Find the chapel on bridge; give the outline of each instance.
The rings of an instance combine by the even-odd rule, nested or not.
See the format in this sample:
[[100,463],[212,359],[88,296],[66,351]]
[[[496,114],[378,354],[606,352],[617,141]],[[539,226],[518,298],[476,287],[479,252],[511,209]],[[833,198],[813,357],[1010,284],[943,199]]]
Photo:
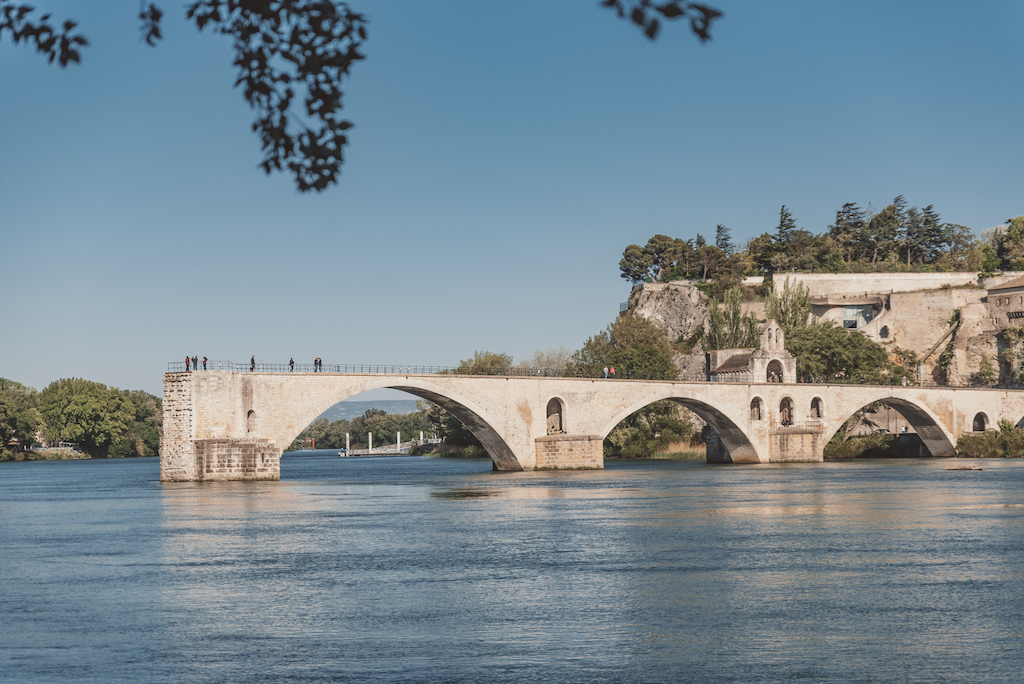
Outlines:
[[708,381],[716,382],[759,383],[763,382],[782,383],[792,383],[796,381],[796,358],[785,349],[785,335],[780,325],[773,318],[760,327],[760,345],[758,349],[727,349],[710,351],[707,355]]

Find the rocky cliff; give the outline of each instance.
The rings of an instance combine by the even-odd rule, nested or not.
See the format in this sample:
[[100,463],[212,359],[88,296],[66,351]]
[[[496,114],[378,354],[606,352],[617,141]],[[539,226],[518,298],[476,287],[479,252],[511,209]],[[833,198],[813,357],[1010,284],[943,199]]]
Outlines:
[[[629,310],[634,314],[656,322],[666,328],[669,339],[673,343],[692,338],[695,333],[704,329],[708,321],[708,298],[688,281],[674,281],[667,283],[648,283],[632,291],[629,300]],[[688,354],[676,353],[674,361],[680,369],[680,379],[700,381],[706,379],[704,350],[698,342]]]

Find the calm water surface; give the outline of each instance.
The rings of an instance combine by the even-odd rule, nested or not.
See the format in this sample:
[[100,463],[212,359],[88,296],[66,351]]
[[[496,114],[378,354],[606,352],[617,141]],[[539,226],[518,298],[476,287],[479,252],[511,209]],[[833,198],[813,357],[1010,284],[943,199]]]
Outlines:
[[984,472],[944,471],[950,461],[883,461],[792,465],[712,466],[697,462],[609,462],[606,471],[492,474],[489,462],[408,457],[353,459],[309,452],[284,457],[281,483],[159,484],[157,460],[0,463],[0,680],[7,682],[93,681],[98,682],[1019,682],[1024,681],[1024,461],[987,461]]

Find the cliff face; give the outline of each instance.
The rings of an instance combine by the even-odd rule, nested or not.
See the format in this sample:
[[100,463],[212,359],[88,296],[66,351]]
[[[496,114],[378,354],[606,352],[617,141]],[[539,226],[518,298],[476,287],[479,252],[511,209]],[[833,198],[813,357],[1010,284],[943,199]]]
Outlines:
[[[1008,369],[999,356],[1006,346],[1000,335],[1003,328],[991,304],[987,302],[985,289],[941,289],[887,294],[885,308],[861,332],[886,347],[897,346],[915,352],[920,358],[947,333],[950,319],[958,308],[961,312],[961,323],[954,335],[937,347],[924,363],[926,381],[953,386],[977,386],[982,357],[987,355],[1004,382],[1008,380]],[[708,299],[693,285],[683,280],[667,283],[648,283],[632,291],[628,306],[632,313],[653,320],[666,328],[669,341],[674,342],[691,337],[696,332],[706,328],[708,321]],[[698,343],[689,354],[676,354],[674,361],[679,368],[681,380],[705,380],[705,350]],[[947,369],[940,368],[940,358],[950,340],[952,344],[952,357]],[[764,318],[763,303],[744,304],[744,311],[757,305],[759,318]]]
[[[671,342],[689,338],[696,332],[704,329],[708,321],[707,297],[691,284],[684,281],[675,281],[667,283],[646,283],[640,288],[634,289],[629,298],[629,309],[634,314],[656,322],[666,328],[668,337]],[[674,360],[680,371],[680,378],[686,380],[705,380],[705,362],[704,349],[698,343],[689,354],[676,354]]]

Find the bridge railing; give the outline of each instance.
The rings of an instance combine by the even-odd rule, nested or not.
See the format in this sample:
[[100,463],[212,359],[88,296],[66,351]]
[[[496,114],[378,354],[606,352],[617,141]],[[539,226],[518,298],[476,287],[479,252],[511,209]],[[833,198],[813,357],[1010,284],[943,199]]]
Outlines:
[[[560,377],[564,375],[561,369],[547,368],[530,368],[515,366],[495,369],[489,373],[482,373],[477,370],[471,372],[458,367],[408,364],[323,364],[319,370],[311,363],[267,363],[258,361],[254,363],[241,363],[219,360],[210,360],[204,365],[200,358],[197,369],[189,365],[189,371],[224,370],[235,372],[288,373],[312,373],[316,372],[335,373],[398,375],[414,374],[423,375],[435,374],[517,376],[546,377]],[[186,363],[183,361],[167,363],[167,372],[186,372]]]

